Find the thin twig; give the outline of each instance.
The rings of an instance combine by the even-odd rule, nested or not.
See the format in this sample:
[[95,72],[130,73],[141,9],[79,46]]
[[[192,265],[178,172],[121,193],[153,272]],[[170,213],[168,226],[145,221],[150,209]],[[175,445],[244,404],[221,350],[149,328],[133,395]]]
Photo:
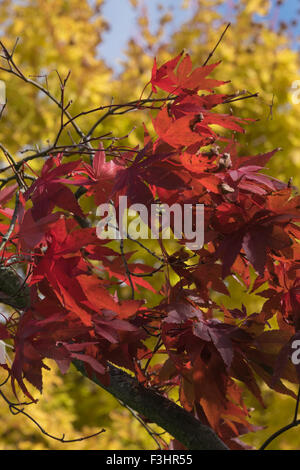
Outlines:
[[[0,67],[0,70],[10,73],[14,75],[25,82],[32,85],[43,93],[61,109],[62,109],[62,105],[60,101],[59,101],[50,93],[48,89],[47,89],[37,82],[25,76],[18,66],[16,64],[13,59],[13,52],[9,53],[2,41],[0,41],[0,45],[2,48],[4,53],[4,57],[7,61],[9,68],[7,69],[4,67]],[[79,136],[83,139],[85,138],[85,135],[77,124],[76,122],[72,121],[72,125]],[[71,119],[72,117],[68,111],[64,109],[64,113],[68,119]]]
[[294,417],[293,422],[296,422],[297,420],[299,408],[300,398],[300,386],[299,384],[298,390],[297,399],[295,407]]
[[254,93],[247,95],[235,98],[224,100],[223,104],[224,103],[231,103],[237,101],[248,99],[254,97],[258,97],[259,95],[259,93],[257,92],[255,93]]
[[230,27],[231,23],[228,23],[225,29],[221,35],[218,41],[211,52],[209,54],[207,58],[203,64],[202,66],[205,66],[213,55],[216,50],[218,46],[222,40],[228,28]]
[[14,229],[17,218],[19,207],[19,191],[17,191],[16,195],[16,199],[15,206],[12,218],[10,224],[9,228],[5,235],[3,236],[2,241],[0,245],[0,252],[3,250],[12,233]]
[[128,280],[130,284],[131,290],[131,298],[133,301],[134,297],[134,287],[130,272],[128,266],[126,258],[124,252],[124,242],[123,237],[120,241],[120,249],[122,258],[127,276]]
[[158,446],[160,450],[163,450],[163,447],[160,442],[158,437],[158,433],[154,432],[147,424],[137,412],[136,412],[125,403],[118,399],[119,404],[127,409],[136,420],[143,426],[146,431],[155,442]]
[[300,425],[300,419],[287,425],[283,427],[270,436],[259,449],[260,450],[265,450],[268,445],[277,437],[290,429],[291,429],[299,425]]
[[10,410],[13,415],[20,414],[24,415],[26,417],[35,424],[43,434],[52,439],[64,443],[68,443],[77,442],[92,438],[97,436],[106,431],[103,429],[93,434],[79,438],[73,439],[65,439],[65,435],[64,435],[60,438],[50,434],[30,415],[21,408],[18,407],[22,404],[19,404],[19,406],[15,404],[10,402],[10,401],[0,389],[0,395],[8,405]]
[[295,408],[294,415],[293,419],[291,423],[281,428],[270,436],[263,444],[260,448],[259,450],[263,450],[277,437],[290,429],[291,429],[300,425],[300,419],[297,419],[299,409],[300,399],[300,387],[299,385]]

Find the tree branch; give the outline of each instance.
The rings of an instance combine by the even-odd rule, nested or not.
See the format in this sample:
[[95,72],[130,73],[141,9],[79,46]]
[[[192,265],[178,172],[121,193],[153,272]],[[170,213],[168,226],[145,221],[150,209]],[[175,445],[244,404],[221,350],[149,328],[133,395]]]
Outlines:
[[110,384],[107,386],[103,385],[95,375],[89,377],[82,362],[74,359],[73,364],[80,373],[88,378],[128,406],[147,418],[161,427],[178,440],[189,450],[229,450],[226,446],[219,438],[212,429],[203,424],[192,415],[176,404],[153,390],[145,388],[132,377],[124,371],[112,365],[109,366],[110,372]]

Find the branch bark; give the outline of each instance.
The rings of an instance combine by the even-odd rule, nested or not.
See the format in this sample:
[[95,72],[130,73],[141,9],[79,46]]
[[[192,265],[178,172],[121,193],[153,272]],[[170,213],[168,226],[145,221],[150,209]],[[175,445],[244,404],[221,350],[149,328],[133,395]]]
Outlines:
[[95,375],[89,377],[82,362],[74,359],[73,364],[80,373],[89,379],[136,411],[161,427],[179,441],[190,450],[228,450],[227,446],[222,442],[212,429],[203,424],[192,415],[176,404],[151,389],[147,389],[138,383],[136,379],[117,367],[110,365],[110,383],[107,387],[101,383]]

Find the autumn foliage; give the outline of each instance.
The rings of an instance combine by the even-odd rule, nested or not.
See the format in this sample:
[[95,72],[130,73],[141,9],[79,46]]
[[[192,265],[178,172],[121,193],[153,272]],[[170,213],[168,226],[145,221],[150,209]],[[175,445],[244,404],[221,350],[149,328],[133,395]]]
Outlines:
[[[291,363],[292,342],[300,336],[300,254],[299,243],[300,198],[291,184],[282,182],[262,172],[269,161],[279,149],[260,155],[239,155],[237,136],[252,122],[217,110],[242,97],[217,92],[227,82],[210,78],[211,72],[223,69],[219,63],[193,68],[189,55],[183,53],[159,67],[154,61],[150,81],[135,107],[151,114],[154,132],[144,126],[144,145],[132,148],[119,144],[117,140],[107,148],[104,139],[87,156],[77,147],[76,152],[60,151],[58,146],[40,158],[45,159],[40,175],[33,171],[30,159],[8,165],[17,183],[7,185],[0,192],[1,232],[3,239],[1,246],[0,300],[12,308],[10,314],[4,313],[0,328],[0,339],[14,346],[13,363],[3,362],[0,366],[8,371],[13,389],[18,395],[18,387],[32,400],[27,381],[42,392],[44,359],[53,359],[62,372],[66,374],[73,360],[83,361],[87,375],[95,375],[104,384],[110,383],[109,364],[130,370],[142,386],[155,389],[164,396],[177,389],[181,406],[213,429],[230,449],[244,448],[238,437],[254,430],[249,411],[242,398],[245,386],[263,404],[260,388],[263,382],[279,393],[295,396],[285,381],[299,383],[300,369]],[[178,249],[170,255],[166,242],[159,240],[160,252],[151,252],[152,263],[130,262],[131,252],[125,252],[121,244],[97,238],[95,213],[98,204],[111,201],[118,208],[119,196],[125,196],[132,203],[143,203],[147,208],[156,203],[205,204],[204,247],[194,251],[185,249],[185,239],[178,240]],[[218,294],[229,295],[227,280],[234,276],[250,293],[256,293],[265,300],[262,310],[249,315],[246,309],[229,309],[218,302]],[[159,302],[152,306],[142,297],[145,290],[159,294]],[[126,283],[131,290],[131,299],[124,299],[118,285]],[[92,198],[94,213],[85,213],[84,202]],[[158,287],[154,280],[163,273],[164,282]],[[141,239],[138,249],[150,252]],[[23,178],[25,170],[33,175],[31,179]],[[170,281],[170,272],[176,273],[176,282]],[[142,98],[150,86],[152,91],[148,98]]]

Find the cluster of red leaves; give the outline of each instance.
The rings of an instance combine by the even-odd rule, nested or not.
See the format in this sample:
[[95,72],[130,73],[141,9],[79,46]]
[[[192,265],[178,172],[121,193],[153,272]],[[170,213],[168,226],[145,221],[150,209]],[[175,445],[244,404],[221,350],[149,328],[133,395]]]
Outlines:
[[[213,90],[224,83],[207,77],[218,63],[193,69],[190,56],[181,54],[158,68],[154,62],[151,79],[152,91],[163,90],[169,94],[152,121],[156,136],[152,138],[145,127],[144,147],[120,151],[117,160],[107,162],[103,146],[95,153],[92,166],[80,159],[62,164],[62,155],[47,160],[38,178],[20,198],[17,223],[2,256],[7,264],[18,255],[26,256],[28,279],[31,289],[31,306],[23,312],[17,324],[10,319],[0,330],[0,338],[13,340],[15,355],[10,371],[13,385],[17,382],[25,394],[29,395],[24,378],[41,391],[43,358],[56,360],[62,372],[66,372],[73,359],[85,361],[87,373],[95,373],[105,384],[109,379],[107,366],[109,362],[130,369],[145,386],[154,386],[163,393],[178,386],[180,402],[184,408],[212,427],[230,448],[241,448],[238,436],[255,429],[248,422],[249,412],[243,401],[241,383],[263,404],[259,383],[263,381],[276,391],[294,396],[281,380],[299,381],[300,373],[289,360],[291,342],[300,332],[300,257],[299,240],[300,199],[290,186],[260,172],[276,151],[264,155],[238,156],[233,136],[225,137],[227,131],[241,132],[246,121],[233,116],[214,112],[215,107],[229,100],[228,96]],[[138,289],[154,289],[149,274],[154,267],[129,262],[130,253],[125,255],[106,246],[106,242],[97,238],[95,228],[82,228],[79,222],[86,218],[70,186],[85,188],[84,198],[94,198],[95,205],[112,200],[117,208],[120,195],[126,195],[131,203],[201,204],[205,206],[205,246],[193,253],[195,262],[191,264],[187,259],[192,255],[183,248],[170,257],[162,245],[165,263],[180,279],[176,285],[170,285],[169,276],[158,293],[161,301],[151,309],[143,300],[119,300],[116,289],[117,283],[124,282]],[[212,301],[212,292],[228,295],[226,277],[236,275],[250,293],[260,289],[259,295],[266,300],[261,312],[247,316],[246,308],[229,310]],[[14,211],[3,206],[13,198],[17,186],[11,186],[0,193],[1,213],[11,219]],[[149,349],[150,331],[160,338],[160,348]],[[167,359],[150,367],[149,361],[157,352]],[[278,329],[270,329],[268,321],[277,317]],[[9,225],[1,223],[1,232],[6,233]],[[252,282],[254,270],[257,278]]]

